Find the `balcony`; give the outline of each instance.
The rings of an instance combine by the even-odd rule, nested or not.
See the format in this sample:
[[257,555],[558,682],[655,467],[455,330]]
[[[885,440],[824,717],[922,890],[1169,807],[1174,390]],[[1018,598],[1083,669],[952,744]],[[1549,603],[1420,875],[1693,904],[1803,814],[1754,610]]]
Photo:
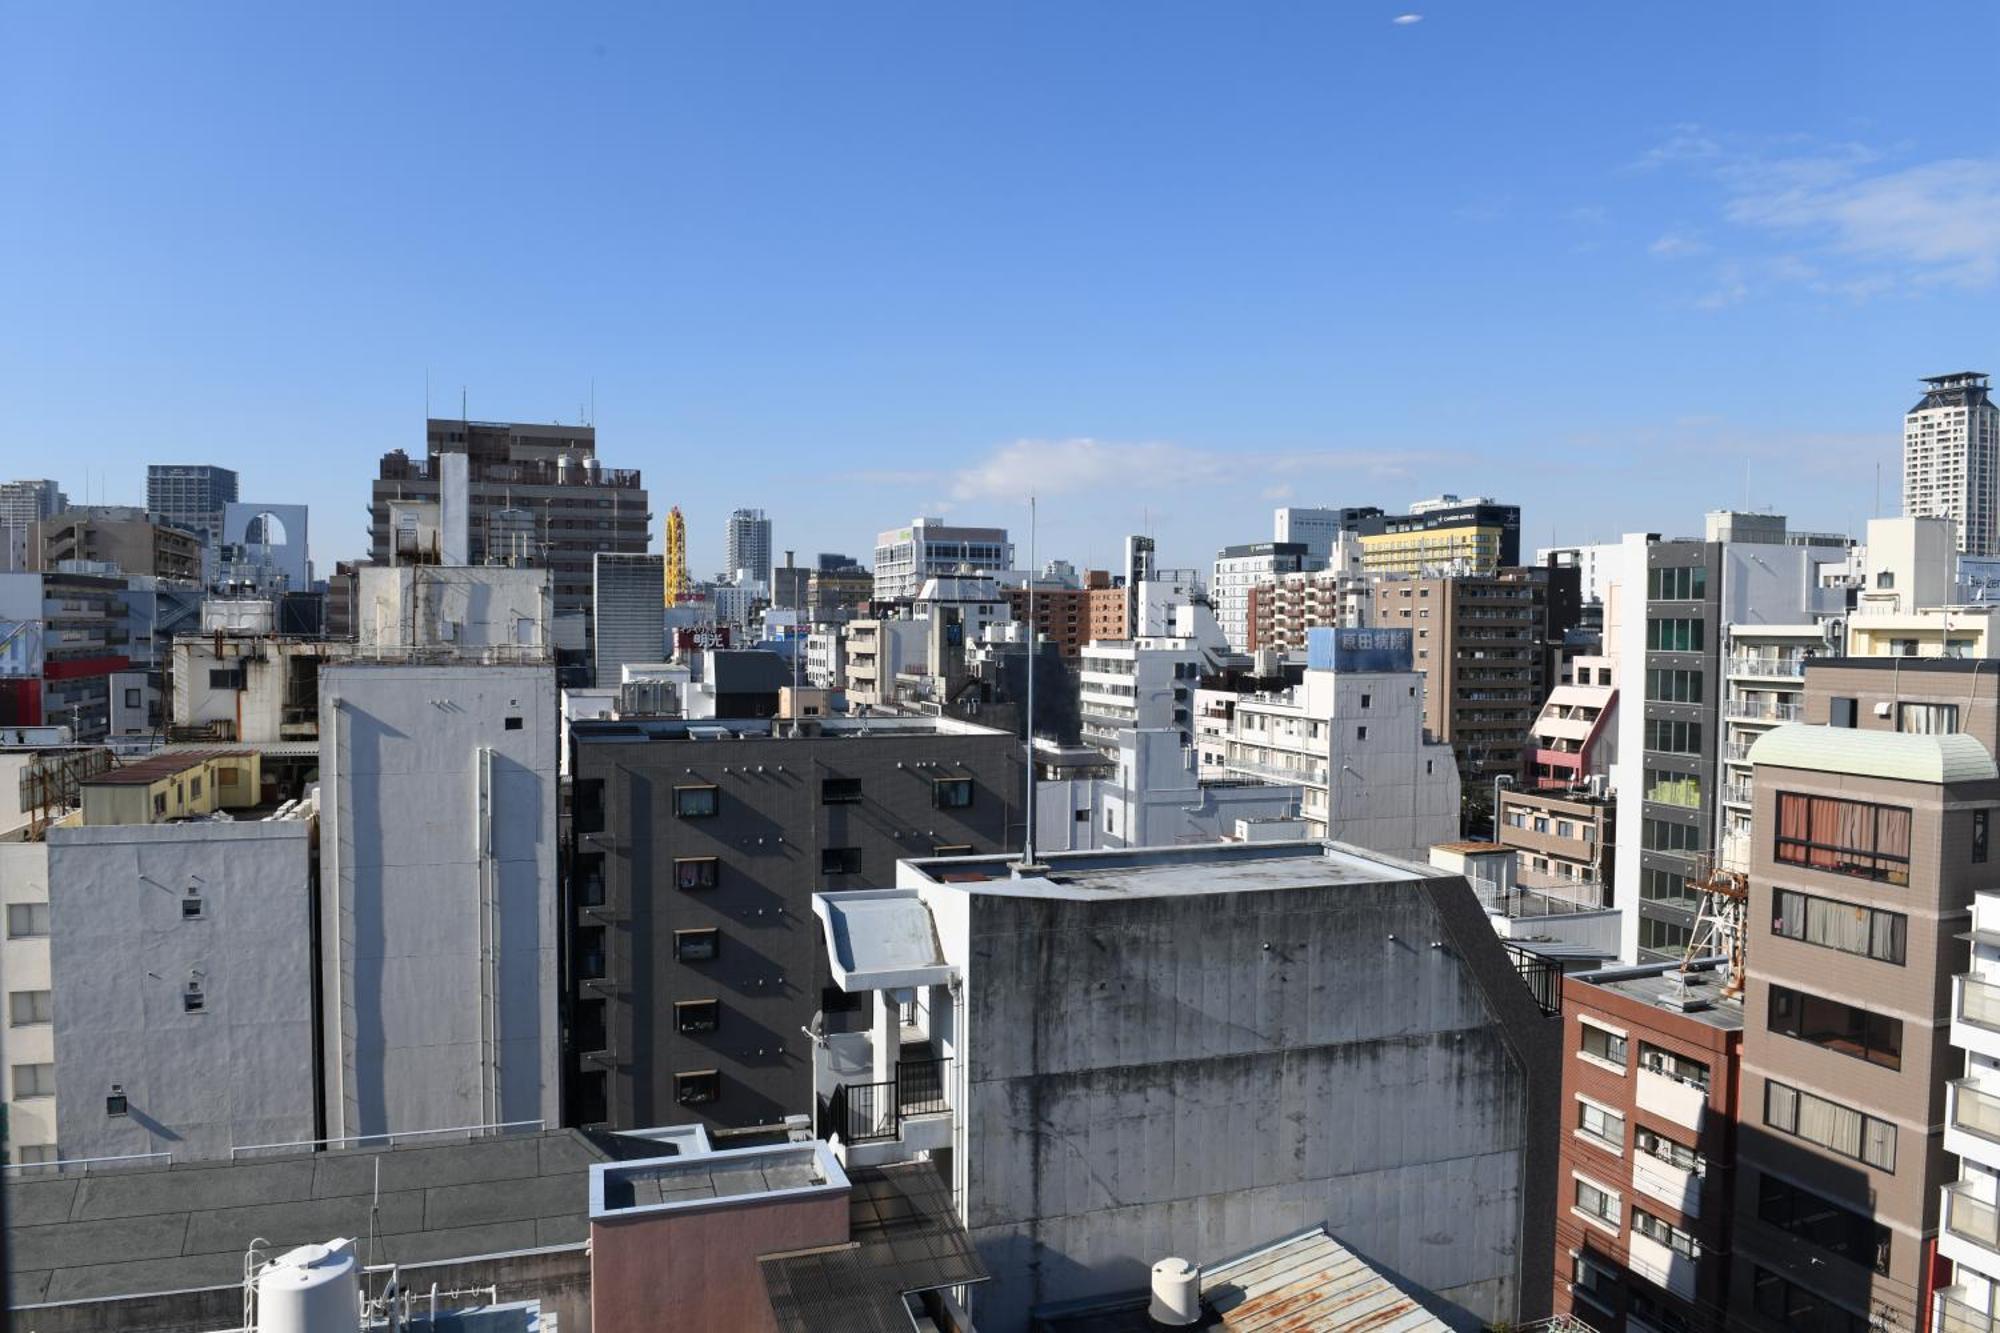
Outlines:
[[1952,1019],[1949,1039],[1952,1046],[2000,1060],[2000,986],[1976,974],[1964,974],[1953,979]]
[[1804,711],[1802,704],[1769,700],[1739,700],[1728,700],[1724,706],[1724,716],[1732,720],[1775,723],[1802,720]]
[[1802,678],[1805,673],[1807,658],[1803,656],[1771,656],[1751,654],[1732,656],[1729,660],[1728,671],[1729,675],[1772,678]]
[[1641,1149],[1633,1155],[1633,1182],[1635,1191],[1666,1203],[1688,1217],[1699,1217],[1703,1176],[1696,1171],[1684,1168]]
[[1631,1271],[1683,1300],[1694,1301],[1696,1292],[1696,1260],[1635,1230],[1630,1234],[1628,1244],[1628,1265]]
[[1943,1289],[1937,1293],[1934,1304],[1934,1316],[1931,1326],[1934,1333],[2000,1333],[2000,1317],[1968,1303],[1964,1298],[1972,1293],[1964,1285]]
[[1972,1160],[1992,1170],[2000,1171],[2000,1096],[1982,1089],[1965,1078],[1947,1083],[1945,1148],[1947,1152]]
[[1708,1090],[1700,1085],[1684,1081],[1657,1070],[1641,1067],[1637,1072],[1635,1084],[1636,1103],[1638,1107],[1697,1133],[1701,1131],[1708,1102]]
[[1971,1194],[1962,1182],[1943,1186],[1941,1218],[1943,1226],[1939,1234],[1939,1249],[1942,1256],[1984,1274],[2000,1274],[2000,1210]]
[[1752,804],[1753,790],[1749,782],[1726,782],[1722,789],[1722,797],[1725,804],[1748,806]]

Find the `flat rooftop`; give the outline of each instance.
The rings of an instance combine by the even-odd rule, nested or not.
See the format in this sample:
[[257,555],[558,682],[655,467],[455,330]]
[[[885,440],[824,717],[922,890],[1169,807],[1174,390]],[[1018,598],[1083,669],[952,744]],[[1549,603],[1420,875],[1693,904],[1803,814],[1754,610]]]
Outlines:
[[592,1172],[590,1210],[592,1219],[612,1218],[633,1212],[708,1206],[720,1203],[819,1190],[845,1190],[849,1180],[823,1142],[714,1151],[634,1162],[606,1164]]
[[1304,840],[1262,843],[1227,843],[1049,855],[1032,874],[1017,874],[1018,855],[912,859],[901,864],[932,882],[964,886],[976,892],[1009,896],[1070,899],[1147,898],[1280,890],[1446,877],[1450,873],[1384,857],[1344,844]]
[[1722,974],[1712,965],[1697,964],[1688,974],[1687,995],[1690,1001],[1706,1003],[1690,1009],[1680,1008],[1680,965],[1668,963],[1635,975],[1640,970],[1623,968],[1573,974],[1565,980],[1587,983],[1724,1031],[1740,1031],[1745,1027],[1741,997],[1721,998]]
[[791,719],[673,719],[669,718],[575,719],[571,724],[573,734],[579,743],[618,743],[841,739],[853,739],[937,736],[1008,736],[1013,733],[949,717],[911,715],[907,716],[830,717],[802,720],[800,735],[793,736]]

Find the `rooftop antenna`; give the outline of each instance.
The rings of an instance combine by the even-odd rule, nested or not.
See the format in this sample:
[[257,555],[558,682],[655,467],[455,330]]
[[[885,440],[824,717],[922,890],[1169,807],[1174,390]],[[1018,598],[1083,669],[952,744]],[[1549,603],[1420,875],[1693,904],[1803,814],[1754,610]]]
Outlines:
[[1035,681],[1037,661],[1036,582],[1033,572],[1037,556],[1037,499],[1032,493],[1030,499],[1030,576],[1028,580],[1027,605],[1028,634],[1025,738],[1026,744],[1026,796],[1024,854],[1018,870],[1022,872],[1035,865],[1035,808],[1036,786],[1034,745],[1035,739]]

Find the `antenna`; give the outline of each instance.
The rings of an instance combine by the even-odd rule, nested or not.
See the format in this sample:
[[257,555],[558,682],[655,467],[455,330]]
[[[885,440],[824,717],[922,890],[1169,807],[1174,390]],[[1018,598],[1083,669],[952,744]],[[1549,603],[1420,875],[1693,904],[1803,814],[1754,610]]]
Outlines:
[[1027,670],[1027,713],[1025,729],[1026,753],[1026,800],[1023,869],[1035,863],[1035,808],[1036,786],[1034,745],[1035,739],[1035,681],[1037,661],[1037,630],[1035,600],[1035,568],[1037,557],[1037,519],[1036,496],[1030,495],[1030,557],[1027,602],[1028,637]]

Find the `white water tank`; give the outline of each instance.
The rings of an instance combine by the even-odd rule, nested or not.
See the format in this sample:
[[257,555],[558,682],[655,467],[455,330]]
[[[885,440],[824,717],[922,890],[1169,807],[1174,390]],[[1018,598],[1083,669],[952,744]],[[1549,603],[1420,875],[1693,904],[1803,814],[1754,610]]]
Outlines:
[[256,1277],[257,1307],[257,1333],[355,1333],[359,1325],[359,1270],[352,1239],[335,1239],[323,1244],[308,1244],[272,1259]]
[[1184,1259],[1169,1257],[1155,1263],[1151,1271],[1151,1299],[1148,1313],[1153,1323],[1168,1327],[1184,1327],[1196,1325],[1201,1318],[1199,1290],[1199,1270]]

